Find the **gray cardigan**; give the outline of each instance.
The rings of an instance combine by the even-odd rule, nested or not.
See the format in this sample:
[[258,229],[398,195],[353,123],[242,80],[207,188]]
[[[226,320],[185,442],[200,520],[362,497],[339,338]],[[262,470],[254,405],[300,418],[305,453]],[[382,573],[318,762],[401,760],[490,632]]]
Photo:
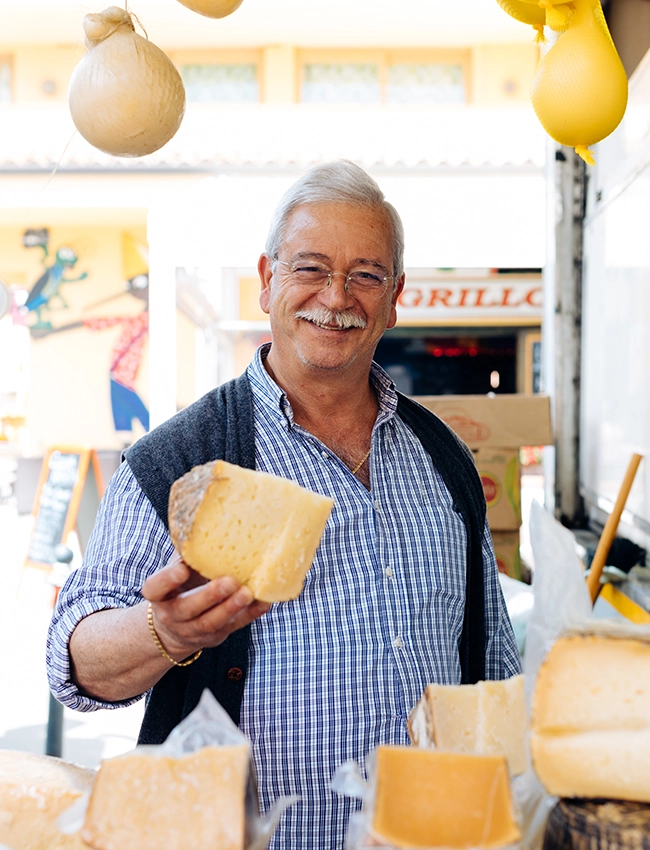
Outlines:
[[[246,468],[255,469],[254,419],[252,394],[246,374],[212,391],[139,440],[124,453],[134,475],[164,524],[168,526],[168,497],[172,483],[195,466],[216,459],[222,459]],[[486,510],[484,494],[471,452],[439,418],[400,393],[396,412],[418,437],[439,471],[465,524],[467,531],[466,599],[463,628],[459,651],[463,683],[474,683],[484,678],[486,643],[482,547]],[[195,663],[187,667],[175,667],[166,673],[149,693],[139,743],[161,743],[175,726],[196,706],[203,690],[208,687],[234,720],[238,724],[247,670],[250,630],[250,625],[234,633],[219,647],[206,649]]]

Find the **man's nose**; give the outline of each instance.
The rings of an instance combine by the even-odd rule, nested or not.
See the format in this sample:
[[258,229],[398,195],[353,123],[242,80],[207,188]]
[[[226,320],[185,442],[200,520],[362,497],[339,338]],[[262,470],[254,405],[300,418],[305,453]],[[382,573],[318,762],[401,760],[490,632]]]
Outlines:
[[332,272],[329,281],[320,294],[331,308],[340,305],[348,306],[350,302],[351,298],[347,285],[347,275],[342,272]]

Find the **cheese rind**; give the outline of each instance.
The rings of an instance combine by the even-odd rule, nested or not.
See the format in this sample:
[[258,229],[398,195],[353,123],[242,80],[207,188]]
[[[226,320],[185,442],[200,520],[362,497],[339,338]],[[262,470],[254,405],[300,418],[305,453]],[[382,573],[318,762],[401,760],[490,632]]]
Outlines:
[[506,680],[492,681],[482,681],[473,685],[445,685],[431,684],[427,686],[420,702],[413,713],[414,721],[416,712],[423,713],[425,720],[425,739],[420,741],[421,735],[413,736],[416,729],[415,722],[409,724],[412,740],[419,746],[431,746],[447,751],[485,755],[506,755],[511,775],[523,774],[527,765],[526,739],[527,719],[523,675],[518,675]]
[[67,836],[61,833],[57,826],[57,818],[83,794],[91,790],[95,772],[56,758],[14,751],[0,750],[0,843],[15,850],[81,850],[86,847],[78,835]]
[[650,642],[647,637],[636,639],[626,636],[586,633],[565,635],[557,640],[540,667],[532,702],[530,746],[533,766],[541,782],[550,794],[566,797],[598,797],[650,802]]
[[375,807],[372,822],[372,830],[376,836],[398,848],[493,848],[506,846],[520,839],[520,832],[514,817],[506,761],[502,756],[482,756],[434,751],[411,747],[382,746],[377,749]]
[[102,762],[93,789],[81,835],[84,841],[96,850],[206,850],[243,850],[245,831],[245,798],[250,748],[245,744],[231,747],[206,747],[192,754],[178,758],[135,752]]
[[173,543],[187,564],[209,579],[230,574],[249,587],[257,599],[269,602],[285,601],[297,597],[301,591],[333,505],[332,499],[310,491],[287,479],[242,468],[219,460],[192,469],[172,485],[169,504],[169,528]]

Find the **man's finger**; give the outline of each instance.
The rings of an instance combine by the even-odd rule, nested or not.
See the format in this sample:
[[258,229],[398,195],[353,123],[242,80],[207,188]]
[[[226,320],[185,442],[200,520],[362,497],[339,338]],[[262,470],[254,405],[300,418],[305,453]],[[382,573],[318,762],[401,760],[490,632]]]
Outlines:
[[224,606],[223,615],[231,615],[252,602],[253,598],[251,591],[245,587],[241,587],[238,581],[232,577],[224,576],[213,580],[206,584],[184,592],[175,598],[168,600],[166,607],[173,610],[173,616],[179,620],[188,621],[200,617],[213,608]]
[[169,598],[178,593],[184,584],[190,577],[190,569],[182,560],[179,555],[175,554],[167,565],[146,580],[142,588],[142,596],[152,602],[157,602]]

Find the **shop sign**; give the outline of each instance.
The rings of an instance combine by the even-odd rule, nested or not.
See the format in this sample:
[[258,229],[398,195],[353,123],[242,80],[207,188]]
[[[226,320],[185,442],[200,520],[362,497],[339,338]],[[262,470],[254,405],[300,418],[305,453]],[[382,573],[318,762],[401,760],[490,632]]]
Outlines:
[[405,286],[398,300],[398,316],[401,321],[427,322],[443,319],[483,319],[487,321],[521,317],[542,319],[542,282],[540,277],[528,278],[516,278],[506,275],[496,278],[466,279],[418,279],[407,275]]

